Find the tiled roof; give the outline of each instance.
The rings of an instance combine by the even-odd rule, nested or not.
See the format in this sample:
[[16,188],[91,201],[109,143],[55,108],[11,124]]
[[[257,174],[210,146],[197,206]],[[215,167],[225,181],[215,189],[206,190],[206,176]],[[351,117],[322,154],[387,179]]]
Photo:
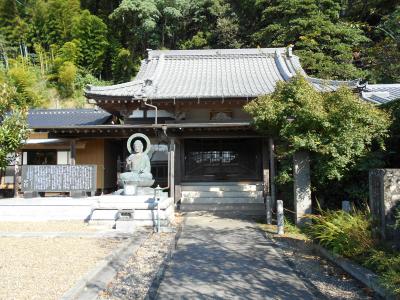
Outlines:
[[361,97],[366,100],[380,104],[382,104],[398,99],[400,99],[400,84],[367,84],[364,89],[361,93]]
[[[133,81],[122,84],[110,86],[88,86],[85,92],[88,98],[107,97],[123,97],[139,99],[145,97],[152,99],[189,99],[212,98],[252,98],[273,92],[278,81],[288,80],[298,72],[305,74],[297,56],[291,54],[291,49],[283,48],[257,48],[255,49],[226,49],[204,50],[165,50],[149,51],[148,59],[143,60],[139,73]],[[313,85],[322,90],[326,89],[331,90],[335,89],[341,84],[354,84],[354,82],[347,82],[331,81],[327,82],[316,79],[310,78]]]
[[52,126],[59,126],[57,127],[66,126],[99,125],[104,124],[111,116],[110,114],[100,109],[30,109],[28,116],[28,123],[30,128],[38,128]]
[[[309,77],[302,68],[298,57],[292,54],[291,48],[257,48],[253,49],[223,49],[201,50],[149,50],[148,58],[142,61],[141,67],[136,77],[133,81],[121,84],[109,86],[88,86],[85,92],[87,98],[97,99],[122,98],[126,101],[147,98],[152,100],[163,99],[176,100],[192,99],[245,98],[250,99],[273,92],[278,81],[287,81],[298,73],[304,75],[311,84],[319,91],[330,92],[341,86],[347,86],[353,89],[362,90],[358,80],[347,81],[327,80]],[[400,97],[400,83],[391,85],[367,85],[361,95],[364,100],[376,103],[385,103]]]

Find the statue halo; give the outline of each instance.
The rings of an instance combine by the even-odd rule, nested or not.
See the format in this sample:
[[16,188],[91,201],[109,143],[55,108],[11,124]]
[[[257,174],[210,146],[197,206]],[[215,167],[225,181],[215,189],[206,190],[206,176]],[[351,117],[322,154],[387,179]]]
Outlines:
[[145,135],[141,133],[136,133],[132,135],[131,135],[128,140],[127,143],[127,149],[129,153],[132,153],[132,142],[135,140],[139,140],[143,142],[143,140],[145,141],[145,145],[143,145],[144,149],[146,149],[142,152],[146,154],[150,151],[151,147],[150,139]]

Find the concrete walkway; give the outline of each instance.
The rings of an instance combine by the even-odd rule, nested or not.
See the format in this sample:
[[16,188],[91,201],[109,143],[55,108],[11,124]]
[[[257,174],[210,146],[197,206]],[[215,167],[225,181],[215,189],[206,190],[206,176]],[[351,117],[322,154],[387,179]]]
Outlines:
[[166,271],[158,291],[157,299],[279,299],[316,299],[274,248],[271,242],[266,239],[253,222],[237,219],[222,218],[208,214],[197,214],[188,216],[172,262]]

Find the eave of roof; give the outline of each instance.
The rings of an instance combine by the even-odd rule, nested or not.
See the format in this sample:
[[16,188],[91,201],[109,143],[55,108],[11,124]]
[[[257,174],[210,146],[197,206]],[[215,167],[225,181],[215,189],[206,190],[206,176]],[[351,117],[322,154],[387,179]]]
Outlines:
[[246,127],[251,126],[251,122],[244,121],[242,122],[196,122],[178,123],[156,124],[135,124],[113,125],[93,125],[71,126],[56,126],[36,127],[38,128],[32,127],[32,129],[53,130],[99,130],[110,129],[114,130],[143,128],[162,128],[165,126],[168,128],[197,128],[201,127],[208,128],[236,127]]
[[111,118],[111,114],[101,109],[30,109],[28,113],[28,123],[31,128],[39,128],[59,126],[71,126],[94,125],[99,125],[104,124]]

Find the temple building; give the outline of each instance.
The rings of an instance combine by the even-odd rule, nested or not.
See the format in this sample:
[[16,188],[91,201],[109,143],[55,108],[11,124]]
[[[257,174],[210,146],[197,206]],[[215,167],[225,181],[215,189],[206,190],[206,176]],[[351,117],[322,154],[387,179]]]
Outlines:
[[[170,196],[185,210],[208,209],[239,209],[254,212],[264,209],[264,198],[271,193],[270,178],[274,171],[272,141],[254,130],[250,116],[243,111],[243,106],[257,97],[273,92],[278,81],[288,81],[298,73],[303,74],[317,90],[330,92],[345,84],[366,101],[380,104],[400,98],[400,84],[382,85],[362,85],[357,81],[323,80],[307,76],[296,55],[292,54],[291,48],[259,48],[255,49],[173,50],[149,50],[147,58],[143,60],[137,76],[130,82],[108,86],[88,86],[84,93],[93,109],[38,109],[29,111],[29,125],[32,131],[22,150],[21,164],[97,164],[97,192],[109,193],[117,190],[117,175],[125,170],[124,162],[128,154],[125,147],[128,137],[134,133],[143,133],[151,139],[154,148],[150,153],[153,174],[159,186],[169,187]],[[7,176],[3,176],[3,189]],[[12,181],[12,176],[8,174],[8,181]]]

